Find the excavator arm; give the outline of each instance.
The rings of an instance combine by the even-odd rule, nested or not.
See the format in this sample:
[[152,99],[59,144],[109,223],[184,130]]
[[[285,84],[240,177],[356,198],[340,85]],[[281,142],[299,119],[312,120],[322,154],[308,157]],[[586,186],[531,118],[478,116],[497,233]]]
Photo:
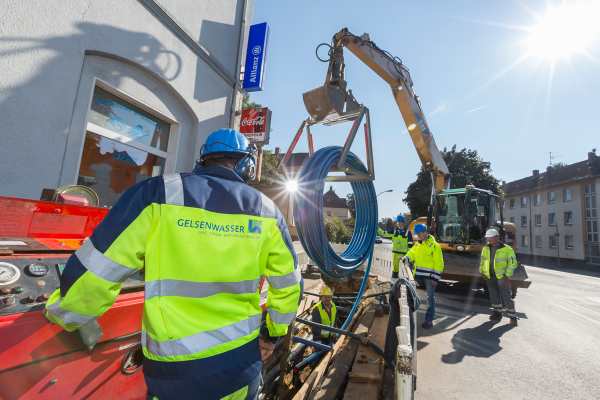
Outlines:
[[347,113],[359,107],[351,92],[346,90],[345,67],[343,56],[343,48],[345,47],[362,61],[386,82],[390,85],[393,96],[399,108],[424,169],[432,174],[433,188],[434,193],[450,188],[450,180],[451,176],[432,135],[430,131],[418,97],[412,89],[413,84],[409,71],[398,58],[393,56],[381,49],[372,42],[366,33],[359,37],[354,35],[345,28],[334,36],[329,51],[330,59],[325,85],[304,94],[305,105],[312,118],[318,121],[336,118],[343,115],[343,109],[345,104]]

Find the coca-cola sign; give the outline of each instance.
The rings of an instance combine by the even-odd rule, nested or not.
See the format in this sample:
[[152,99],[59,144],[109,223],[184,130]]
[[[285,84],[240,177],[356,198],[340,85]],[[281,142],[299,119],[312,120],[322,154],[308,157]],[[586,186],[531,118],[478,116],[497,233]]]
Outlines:
[[255,109],[248,109],[242,110],[240,128],[240,132],[246,136],[251,143],[262,144],[268,144],[269,140],[271,112],[268,108],[259,108]]

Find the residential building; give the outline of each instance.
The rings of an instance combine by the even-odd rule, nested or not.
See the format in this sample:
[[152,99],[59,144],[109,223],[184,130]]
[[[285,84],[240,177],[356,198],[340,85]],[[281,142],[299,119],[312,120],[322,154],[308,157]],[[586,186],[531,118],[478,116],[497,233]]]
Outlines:
[[590,264],[600,264],[598,205],[598,197],[600,190],[600,159],[596,154],[595,148],[588,156],[587,160],[558,168],[548,167],[545,173],[534,170],[532,176],[515,181],[501,184],[505,199],[504,219],[515,224],[517,233],[518,254],[530,257],[548,257],[584,261]]
[[330,186],[330,190],[323,195],[323,209],[324,213],[330,216],[334,215],[341,221],[351,218],[350,209],[346,203],[346,199],[339,198],[333,189],[333,186]]
[[3,9],[2,36],[3,56],[0,60],[2,74],[0,108],[3,133],[0,137],[0,196],[40,199],[43,189],[77,184],[89,186],[99,194],[101,206],[111,206],[126,189],[140,181],[156,175],[192,171],[207,136],[216,129],[240,127],[237,112],[241,108],[242,94],[240,81],[249,29],[253,16],[254,0],[183,0],[83,1],[32,2],[22,1],[6,3]]

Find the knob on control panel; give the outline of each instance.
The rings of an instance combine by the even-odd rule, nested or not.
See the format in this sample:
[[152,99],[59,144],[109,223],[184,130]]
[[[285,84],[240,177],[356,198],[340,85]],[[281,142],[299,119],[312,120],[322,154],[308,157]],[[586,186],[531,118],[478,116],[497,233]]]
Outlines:
[[36,301],[37,297],[35,295],[31,295],[29,296],[25,299],[27,303],[32,303]]
[[2,287],[4,288],[0,289],[1,294],[4,295],[10,294],[11,290],[11,289],[7,287]]
[[40,300],[44,302],[48,301],[51,296],[51,294],[49,293],[45,293],[41,295]]

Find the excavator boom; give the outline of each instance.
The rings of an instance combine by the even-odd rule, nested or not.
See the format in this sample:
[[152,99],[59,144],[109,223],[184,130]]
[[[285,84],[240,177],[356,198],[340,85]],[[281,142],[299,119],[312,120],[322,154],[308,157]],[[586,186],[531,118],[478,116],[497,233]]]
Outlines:
[[390,85],[395,100],[399,108],[424,169],[432,174],[433,186],[435,193],[450,187],[450,174],[429,128],[418,98],[412,88],[413,84],[409,71],[398,58],[391,55],[377,46],[370,39],[366,33],[359,37],[354,35],[345,28],[334,36],[330,52],[330,62],[325,85],[304,94],[305,105],[312,118],[318,121],[331,118],[336,118],[343,114],[343,106],[346,105],[346,112],[359,107],[350,90],[346,92],[345,69],[343,58],[343,47],[345,47],[362,61],[386,82]]

